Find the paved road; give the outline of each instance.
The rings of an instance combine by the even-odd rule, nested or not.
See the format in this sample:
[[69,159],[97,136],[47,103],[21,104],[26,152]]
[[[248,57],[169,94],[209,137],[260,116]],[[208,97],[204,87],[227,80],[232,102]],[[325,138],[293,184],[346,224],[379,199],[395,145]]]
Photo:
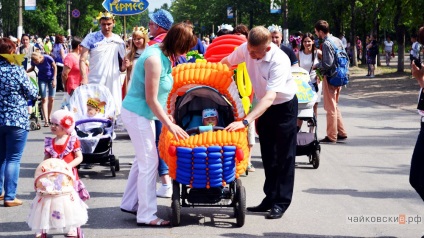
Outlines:
[[[97,166],[90,170],[81,170],[80,175],[89,189],[93,198],[87,202],[89,206],[89,221],[83,228],[86,237],[253,237],[417,237],[421,237],[424,233],[423,221],[419,224],[351,224],[347,218],[365,216],[372,222],[377,217],[398,217],[402,215],[424,217],[424,204],[408,183],[409,163],[419,128],[418,117],[413,111],[394,108],[355,97],[343,95],[340,104],[349,135],[348,142],[334,145],[322,145],[321,166],[316,170],[301,164],[297,165],[294,196],[292,204],[281,220],[265,220],[263,214],[247,213],[245,225],[241,228],[235,227],[235,219],[231,218],[232,209],[216,208],[182,208],[182,223],[180,227],[162,229],[137,227],[134,216],[120,212],[119,205],[134,152],[128,137],[121,135],[114,141],[113,152],[121,159],[121,170],[114,179],[106,167]],[[32,233],[25,222],[34,193],[32,184],[34,170],[43,157],[43,137],[50,135],[47,128],[30,132],[27,146],[22,159],[21,172],[17,196],[25,202],[23,206],[12,208],[0,207],[0,237],[12,237],[17,238],[32,237]],[[247,192],[247,206],[257,205],[263,197],[262,186],[264,175],[260,160],[259,145],[253,147],[253,162],[257,170],[242,179]],[[171,216],[170,199],[158,199],[160,217]],[[318,123],[319,137],[323,138],[325,130],[325,120],[323,108],[319,107]],[[307,157],[298,157],[297,162],[305,162]],[[63,237],[57,233],[51,237]]]

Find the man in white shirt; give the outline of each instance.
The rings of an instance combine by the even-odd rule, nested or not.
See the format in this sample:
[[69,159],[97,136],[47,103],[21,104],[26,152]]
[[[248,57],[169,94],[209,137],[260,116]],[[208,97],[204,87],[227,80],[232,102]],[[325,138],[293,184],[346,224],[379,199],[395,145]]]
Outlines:
[[294,167],[296,152],[296,139],[297,131],[296,126],[298,107],[296,94],[297,86],[291,74],[291,64],[288,56],[275,45],[271,43],[271,33],[262,26],[254,27],[249,33],[248,41],[237,48],[232,54],[224,58],[221,62],[230,66],[245,62],[256,96],[260,100],[243,121],[236,121],[227,126],[225,130],[232,131],[244,128],[250,123],[257,119],[257,130],[260,142],[262,159],[266,178],[264,184],[265,197],[259,206],[252,207],[246,209],[252,212],[265,212],[270,211],[266,219],[280,219],[291,203],[294,183]]

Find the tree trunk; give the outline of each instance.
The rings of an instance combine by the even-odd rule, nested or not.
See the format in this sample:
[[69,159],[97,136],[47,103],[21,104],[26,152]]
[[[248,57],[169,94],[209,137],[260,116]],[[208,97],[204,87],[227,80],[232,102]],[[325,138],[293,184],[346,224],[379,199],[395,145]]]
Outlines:
[[352,15],[351,22],[351,30],[350,37],[352,53],[352,60],[350,65],[353,66],[358,66],[357,57],[356,41],[355,37],[356,35],[356,30],[355,21],[356,23],[355,16],[355,0],[351,0],[350,4],[351,6],[351,17]]
[[404,62],[405,42],[405,36],[406,28],[402,21],[403,20],[402,9],[402,0],[396,0],[395,3],[396,8],[395,11],[394,22],[396,34],[396,38],[398,46],[398,61],[397,72],[404,72]]

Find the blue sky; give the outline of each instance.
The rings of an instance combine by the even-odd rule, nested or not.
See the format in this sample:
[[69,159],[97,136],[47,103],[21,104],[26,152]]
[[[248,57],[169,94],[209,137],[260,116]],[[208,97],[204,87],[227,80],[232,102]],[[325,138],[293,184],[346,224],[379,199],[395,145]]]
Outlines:
[[149,4],[149,8],[148,6],[149,11],[153,11],[154,9],[159,8],[164,4],[167,3],[170,7],[171,3],[171,0],[147,0]]

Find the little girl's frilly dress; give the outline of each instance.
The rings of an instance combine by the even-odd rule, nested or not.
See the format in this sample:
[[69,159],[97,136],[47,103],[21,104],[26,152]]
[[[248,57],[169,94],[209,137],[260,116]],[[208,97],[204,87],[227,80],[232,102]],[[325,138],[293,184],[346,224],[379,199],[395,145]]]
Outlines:
[[31,205],[31,210],[27,222],[32,230],[38,232],[43,229],[46,232],[53,230],[61,232],[68,232],[70,228],[83,226],[88,220],[86,204],[80,198],[74,188],[75,177],[72,172],[72,168],[63,160],[53,158],[42,161],[36,169],[34,186],[36,191],[36,196]]

